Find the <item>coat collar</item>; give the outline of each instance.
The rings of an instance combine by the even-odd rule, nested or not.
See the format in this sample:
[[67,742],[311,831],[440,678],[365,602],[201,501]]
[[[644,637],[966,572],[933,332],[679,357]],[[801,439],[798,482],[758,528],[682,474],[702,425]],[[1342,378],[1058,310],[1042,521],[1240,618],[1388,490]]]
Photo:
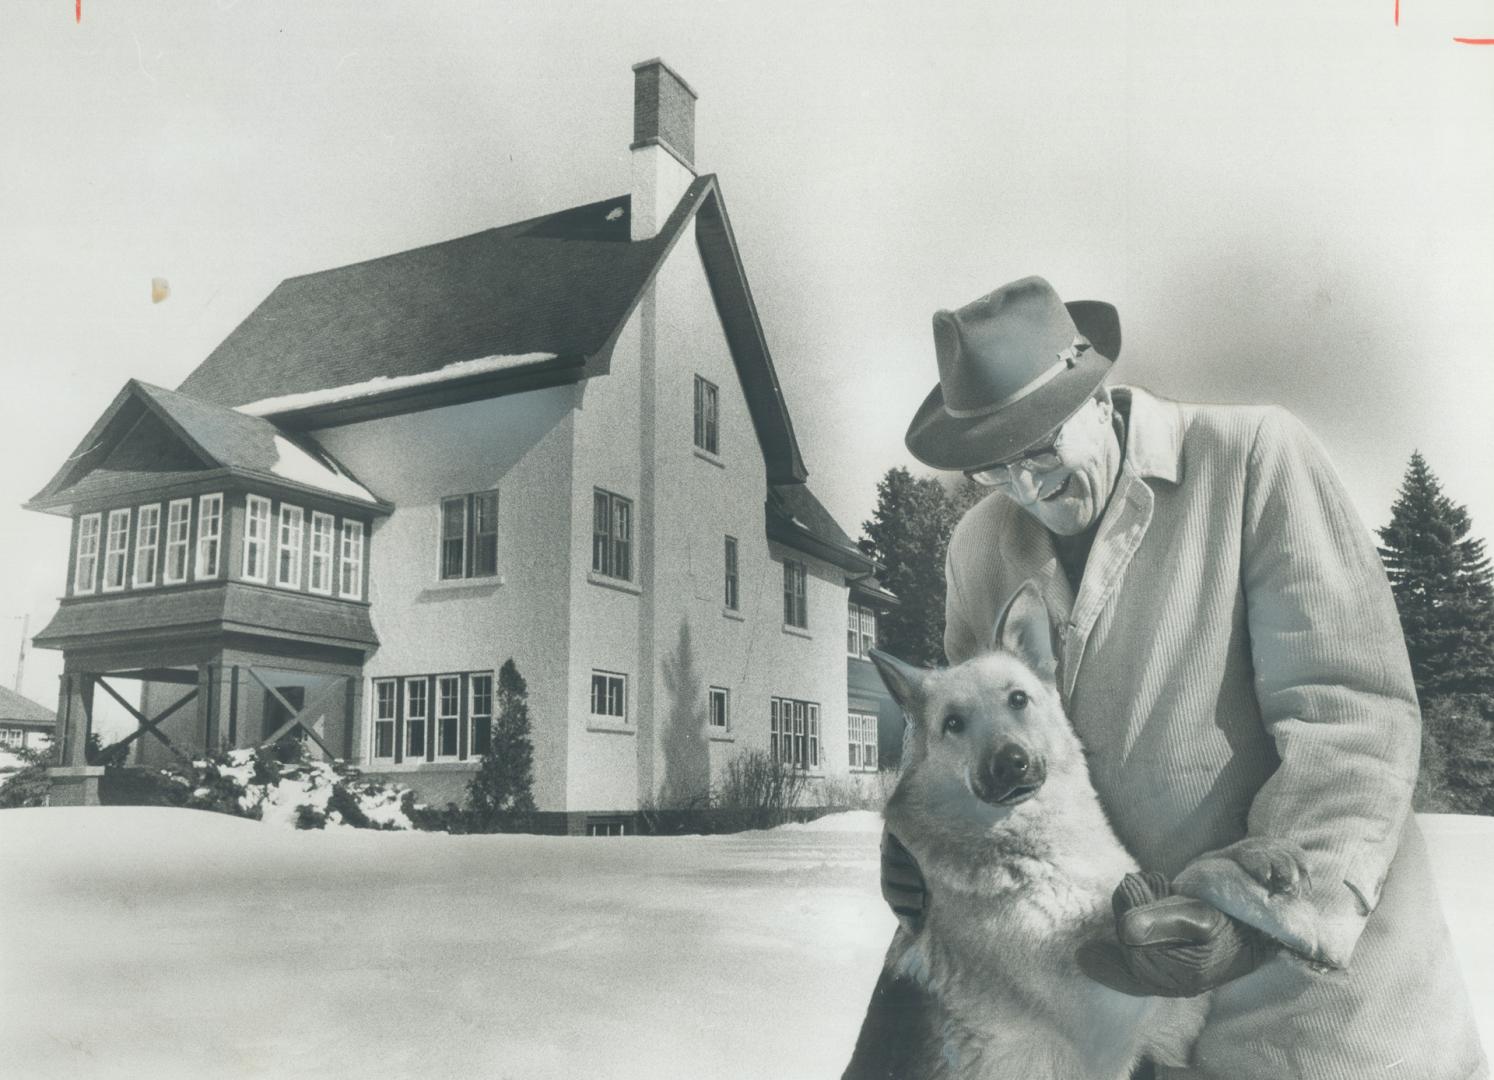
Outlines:
[[1125,460],[1140,477],[1178,483],[1182,474],[1183,421],[1180,410],[1175,403],[1154,396],[1138,387],[1116,386],[1110,391],[1117,408],[1127,416],[1127,441]]

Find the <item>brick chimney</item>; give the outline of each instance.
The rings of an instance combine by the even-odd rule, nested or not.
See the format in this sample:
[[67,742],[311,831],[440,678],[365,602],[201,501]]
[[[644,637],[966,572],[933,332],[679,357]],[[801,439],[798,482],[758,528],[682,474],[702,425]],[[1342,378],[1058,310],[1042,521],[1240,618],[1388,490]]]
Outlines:
[[697,96],[688,84],[658,57],[634,65],[634,138],[630,146],[632,167],[631,239],[648,239],[656,234],[696,175],[694,167],[694,109]]

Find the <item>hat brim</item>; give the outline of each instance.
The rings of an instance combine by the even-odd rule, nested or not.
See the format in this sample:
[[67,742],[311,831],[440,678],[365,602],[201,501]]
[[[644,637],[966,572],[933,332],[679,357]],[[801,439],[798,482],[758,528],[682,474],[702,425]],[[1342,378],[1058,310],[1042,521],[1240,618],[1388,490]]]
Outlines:
[[1024,398],[992,414],[960,419],[945,411],[942,387],[937,384],[918,409],[905,437],[907,448],[921,462],[936,469],[959,470],[978,468],[1015,455],[1037,443],[1077,410],[1102,383],[1120,350],[1119,318],[1113,306],[1099,301],[1076,301],[1065,304],[1079,332],[1094,346],[1082,354],[1076,363]]

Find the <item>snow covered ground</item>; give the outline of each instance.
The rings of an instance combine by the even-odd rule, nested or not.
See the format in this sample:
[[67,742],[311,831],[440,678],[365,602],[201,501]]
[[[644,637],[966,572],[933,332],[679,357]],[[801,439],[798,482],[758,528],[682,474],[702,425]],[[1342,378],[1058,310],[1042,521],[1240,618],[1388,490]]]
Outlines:
[[[0,811],[0,1036],[6,1077],[302,1077],[665,1078],[834,1078],[846,1061],[894,921],[877,896],[877,817],[846,814],[804,826],[730,837],[583,839],[286,830],[205,812],[140,807]],[[1425,818],[1445,901],[1487,1039],[1494,1037],[1494,925],[1485,913],[1494,884],[1494,818]]]

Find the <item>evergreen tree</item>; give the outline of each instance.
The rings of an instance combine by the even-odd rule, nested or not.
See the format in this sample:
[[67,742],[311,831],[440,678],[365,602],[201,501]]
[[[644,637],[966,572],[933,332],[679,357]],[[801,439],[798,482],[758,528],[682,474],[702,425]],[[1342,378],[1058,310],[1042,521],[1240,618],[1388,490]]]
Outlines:
[[1380,550],[1399,611],[1416,685],[1424,705],[1432,697],[1450,693],[1494,696],[1494,578],[1482,540],[1468,536],[1472,524],[1465,509],[1449,500],[1419,451],[1413,453],[1387,525],[1377,530],[1382,543]]
[[912,664],[933,665],[944,663],[943,638],[945,595],[945,552],[956,515],[953,504],[938,479],[913,477],[905,467],[889,470],[877,486],[878,497],[872,520],[863,523],[864,548],[884,569],[880,579],[901,601],[879,619],[879,646]]
[[533,753],[526,684],[511,657],[503,665],[498,674],[498,683],[493,705],[494,715],[488,748],[482,756],[478,773],[468,785],[468,798],[471,808],[483,824],[490,827],[499,823],[502,816],[534,811],[532,768]]

